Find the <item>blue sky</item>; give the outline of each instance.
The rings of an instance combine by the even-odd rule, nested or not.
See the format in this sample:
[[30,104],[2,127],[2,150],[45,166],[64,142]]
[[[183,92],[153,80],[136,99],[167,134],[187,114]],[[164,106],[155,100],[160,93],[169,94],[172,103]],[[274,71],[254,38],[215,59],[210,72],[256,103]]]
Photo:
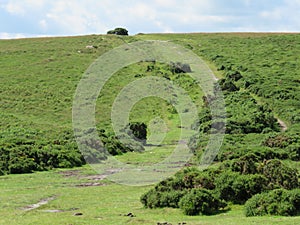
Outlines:
[[124,27],[128,30],[130,34],[142,33],[185,32],[291,32],[300,32],[300,0],[180,0],[80,0],[0,0],[0,38],[11,38],[41,36],[52,36],[94,34],[104,34],[110,29],[117,27]]

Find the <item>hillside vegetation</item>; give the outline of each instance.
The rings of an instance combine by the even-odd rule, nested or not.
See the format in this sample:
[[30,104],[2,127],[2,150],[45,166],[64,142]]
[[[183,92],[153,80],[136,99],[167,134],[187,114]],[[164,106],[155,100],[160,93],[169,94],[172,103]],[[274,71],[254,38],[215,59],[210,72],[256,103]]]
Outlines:
[[188,167],[156,185],[140,192],[141,202],[146,208],[175,208],[181,208],[186,215],[206,215],[217,214],[245,204],[245,216],[264,215],[299,215],[300,207],[299,175],[300,167],[300,64],[300,34],[272,34],[231,33],[227,34],[154,34],[129,36],[103,35],[95,35],[76,37],[43,38],[12,40],[0,40],[0,128],[0,175],[41,171],[57,168],[70,168],[84,165],[85,161],[78,149],[72,130],[72,103],[76,88],[82,76],[91,64],[104,53],[122,44],[142,40],[159,40],[170,41],[183,46],[200,56],[210,67],[218,79],[218,83],[224,95],[226,108],[226,127],[224,141],[213,164],[204,171],[200,171],[197,167],[205,150],[213,123],[208,102],[214,96],[205,96],[193,79],[182,71],[175,71],[172,63],[165,64],[154,61],[140,62],[126,67],[115,73],[106,83],[97,99],[96,116],[97,130],[106,148],[122,162],[133,164],[149,164],[160,161],[168,156],[178,140],[180,131],[180,118],[172,105],[161,99],[153,97],[144,99],[136,104],[130,113],[130,122],[147,124],[149,137],[151,124],[158,118],[164,122],[168,131],[163,142],[152,151],[148,151],[149,146],[139,146],[141,152],[134,152],[117,139],[111,125],[111,107],[121,89],[131,82],[142,77],[157,76],[171,81],[185,90],[194,102],[199,113],[198,119],[193,126],[198,135],[193,136],[188,143],[193,153]]

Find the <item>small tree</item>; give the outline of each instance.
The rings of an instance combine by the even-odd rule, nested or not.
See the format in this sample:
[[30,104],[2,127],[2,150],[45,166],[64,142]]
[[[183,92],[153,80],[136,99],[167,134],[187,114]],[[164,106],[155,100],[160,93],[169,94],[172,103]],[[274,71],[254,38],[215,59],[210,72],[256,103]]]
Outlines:
[[115,28],[114,30],[110,30],[106,33],[108,34],[123,35],[128,35],[128,31],[124,28]]

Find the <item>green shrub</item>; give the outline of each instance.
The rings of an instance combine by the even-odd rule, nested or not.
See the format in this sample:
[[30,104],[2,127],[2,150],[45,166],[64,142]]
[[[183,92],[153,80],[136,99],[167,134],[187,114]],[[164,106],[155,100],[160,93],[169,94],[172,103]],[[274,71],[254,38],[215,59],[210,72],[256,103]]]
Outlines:
[[291,160],[298,161],[300,160],[300,143],[297,143],[289,145],[286,149],[288,152],[289,157]]
[[249,153],[245,155],[240,157],[239,159],[233,160],[231,162],[231,166],[230,166],[232,171],[241,173],[242,174],[254,174],[257,172],[257,168],[256,163],[258,162],[258,158],[255,154],[251,153]]
[[281,148],[285,148],[290,145],[290,144],[295,143],[299,141],[300,142],[298,134],[297,136],[295,135],[289,134],[291,135],[285,134],[271,134],[264,140],[262,144],[269,147],[274,148],[274,147]]
[[234,92],[239,90],[239,89],[234,83],[231,79],[220,79],[218,82],[222,90],[223,91]]
[[265,161],[258,169],[260,173],[264,175],[268,180],[268,189],[282,188],[289,189],[293,189],[299,187],[297,170],[289,167],[287,166],[279,160],[277,159],[273,159],[271,160]]
[[137,122],[131,122],[133,123],[129,123],[129,134],[131,137],[132,135],[134,139],[142,143],[142,144],[146,144],[147,134],[147,125],[145,123]]
[[262,143],[262,145],[267,146],[274,149],[282,149],[285,153],[286,151],[287,157],[285,157],[296,161],[300,159],[300,143],[299,132],[294,132],[296,133],[291,132],[287,132],[283,134],[282,133],[278,134],[271,134],[265,138],[265,139]]
[[199,169],[193,167],[189,167],[182,170],[175,174],[175,178],[180,185],[180,188],[183,189],[202,188],[209,189],[213,189],[215,188],[214,181],[215,175],[219,172],[211,169],[209,170],[200,171]]
[[24,151],[20,151],[20,149],[13,149],[13,150],[9,152],[8,170],[7,172],[11,174],[22,173],[30,173],[36,170],[37,166],[35,162],[33,157],[32,159],[28,153],[30,153],[30,150],[26,152]]
[[241,79],[242,77],[241,73],[238,71],[233,71],[231,70],[227,72],[225,76],[226,79],[230,79],[234,81],[237,81]]
[[214,189],[214,175],[215,171],[200,171],[195,168],[187,168],[183,170],[176,173],[174,177],[171,177],[164,180],[157,184],[154,188],[150,190],[141,197],[141,201],[145,207],[151,208],[164,207],[173,207],[177,208],[180,198],[190,190],[194,188],[199,188]]
[[140,200],[143,205],[148,208],[155,208],[170,207],[177,208],[179,207],[178,204],[180,200],[186,193],[186,191],[178,191],[174,190],[168,191],[158,191],[154,189],[152,189],[140,197]]
[[254,196],[246,202],[245,207],[245,212],[246,216],[255,216],[272,215],[289,216],[293,216],[300,215],[300,189],[289,190],[281,189],[277,189],[266,193],[258,194]]
[[21,173],[29,173],[35,171],[39,171],[48,170],[52,168],[68,168],[83,165],[85,162],[81,154],[78,150],[77,145],[71,132],[67,130],[62,132],[60,136],[57,136],[55,140],[47,140],[39,137],[43,135],[39,131],[22,129],[8,129],[0,132],[0,174]]
[[226,203],[216,198],[212,193],[213,192],[206,189],[204,189],[195,188],[190,190],[187,194],[182,197],[179,203],[179,207],[183,210],[184,214],[189,215],[210,215],[215,213],[222,208],[226,207]]
[[262,175],[256,174],[240,175],[240,173],[227,171],[222,173],[218,178],[217,176],[215,183],[216,187],[215,191],[220,199],[221,199],[235,203],[242,204],[254,195],[261,192],[266,189],[267,183],[267,179]]
[[[220,85],[223,90],[231,90],[225,93],[226,113],[226,134],[242,134],[257,133],[261,133],[269,127],[269,130],[278,131],[279,127],[277,122],[268,106],[259,106],[254,98],[247,92],[238,91],[233,87],[231,85],[232,81],[226,81],[225,79],[220,81]],[[210,109],[205,106],[200,112],[197,120],[193,126],[194,130],[195,129],[199,128],[200,133],[207,133],[211,130],[212,124],[216,124],[216,122],[212,120]],[[207,106],[209,101],[208,96],[203,99],[203,104]]]
[[180,200],[186,193],[186,191],[171,191],[169,192],[164,192],[161,194],[160,201],[160,207],[168,207],[177,208],[180,206],[178,205]]

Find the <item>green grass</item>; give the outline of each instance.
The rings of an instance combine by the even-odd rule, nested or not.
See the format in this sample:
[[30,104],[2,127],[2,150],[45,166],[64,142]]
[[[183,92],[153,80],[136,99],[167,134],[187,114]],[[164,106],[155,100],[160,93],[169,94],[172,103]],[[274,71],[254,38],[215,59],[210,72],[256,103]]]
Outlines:
[[[106,180],[102,181],[91,181],[87,176],[95,175],[95,172],[87,166],[84,167],[76,169],[76,173],[69,170],[55,170],[48,172],[40,172],[32,174],[14,175],[4,176],[0,177],[0,200],[0,224],[22,224],[26,225],[33,224],[49,225],[56,224],[117,224],[139,224],[152,225],[158,222],[168,222],[174,224],[181,222],[185,222],[190,225],[203,224],[243,224],[247,225],[254,224],[298,224],[300,217],[252,217],[248,218],[244,216],[243,206],[231,205],[231,210],[214,216],[184,216],[180,210],[168,208],[162,209],[145,209],[139,201],[140,196],[153,186],[139,187],[125,186],[112,183]],[[47,198],[53,196],[56,198],[47,204],[30,211],[23,211],[24,207],[38,202],[42,199]],[[77,184],[91,182],[101,183],[104,186],[88,187],[76,187]],[[50,213],[45,210],[66,210],[63,212]],[[131,212],[137,217],[132,217],[123,216]],[[73,216],[78,212],[82,213],[82,216]],[[70,173],[74,176],[65,176]]]

